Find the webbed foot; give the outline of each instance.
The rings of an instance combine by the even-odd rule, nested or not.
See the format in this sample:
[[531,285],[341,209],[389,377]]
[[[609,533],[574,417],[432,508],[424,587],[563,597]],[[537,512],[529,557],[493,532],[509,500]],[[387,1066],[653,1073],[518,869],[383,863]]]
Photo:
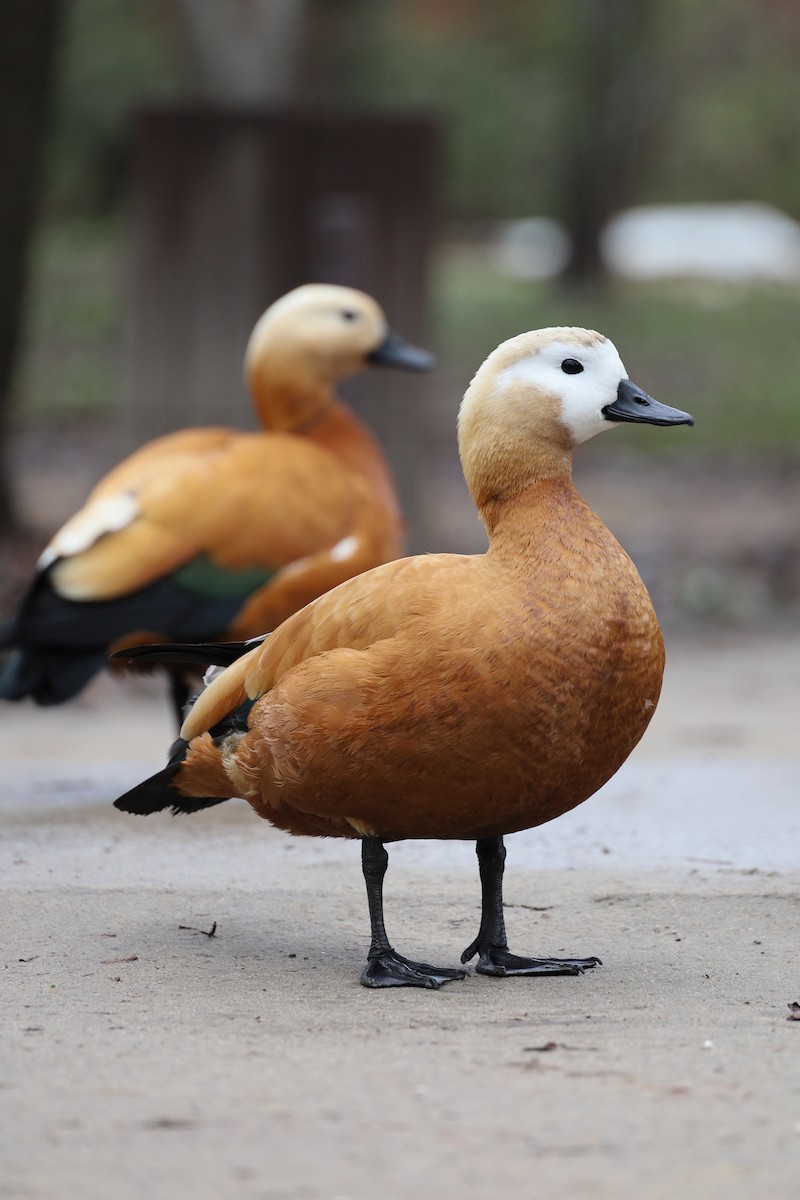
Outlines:
[[479,959],[476,969],[477,973],[498,977],[525,976],[577,975],[602,963],[598,957],[576,959],[536,958],[519,956],[511,953],[506,945],[482,945],[480,939],[476,939],[464,952],[461,957],[462,964],[468,962],[478,953]]
[[602,963],[598,957],[561,959],[522,957],[511,953],[508,948],[503,909],[502,885],[506,853],[501,836],[477,840],[476,846],[481,882],[481,921],[478,935],[461,956],[462,963],[466,963],[477,954],[479,959],[476,969],[477,973],[498,977],[521,976],[577,975]]
[[361,976],[361,982],[364,986],[374,988],[385,987],[410,986],[437,989],[443,984],[454,980],[463,979],[468,973],[460,969],[440,968],[423,963],[414,962],[398,954],[392,949],[385,949],[370,955],[368,963]]

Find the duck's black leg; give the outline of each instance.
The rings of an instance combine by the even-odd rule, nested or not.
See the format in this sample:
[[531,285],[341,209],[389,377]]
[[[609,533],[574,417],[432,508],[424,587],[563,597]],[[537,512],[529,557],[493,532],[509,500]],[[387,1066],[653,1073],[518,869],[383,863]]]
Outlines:
[[576,975],[601,963],[597,957],[585,959],[544,959],[519,957],[508,950],[503,910],[502,887],[506,851],[501,837],[477,840],[476,847],[481,882],[482,900],[481,924],[477,938],[462,954],[461,960],[464,964],[478,954],[479,960],[476,969],[478,973],[497,976],[526,975]]
[[388,863],[388,855],[382,842],[377,837],[363,837],[362,842],[362,867],[366,885],[371,927],[371,943],[367,965],[361,977],[361,983],[368,987],[413,986],[431,988],[437,988],[448,981],[465,978],[466,972],[459,969],[437,968],[424,963],[413,962],[397,954],[387,939],[383,916],[383,882]]

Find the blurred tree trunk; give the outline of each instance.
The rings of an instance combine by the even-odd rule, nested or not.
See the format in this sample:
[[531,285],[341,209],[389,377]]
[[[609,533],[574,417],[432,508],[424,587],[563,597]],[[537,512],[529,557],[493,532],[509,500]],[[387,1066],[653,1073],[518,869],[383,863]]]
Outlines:
[[2,36],[0,40],[0,161],[3,165],[3,179],[0,188],[0,532],[14,528],[14,514],[4,454],[13,373],[17,362],[24,308],[28,254],[36,217],[44,144],[56,49],[63,10],[62,0],[4,0],[2,7]]
[[228,104],[284,104],[295,98],[301,42],[304,32],[307,0],[178,0],[197,65],[202,87],[209,99]]
[[357,70],[357,55],[354,61],[351,42],[348,36],[350,20],[358,0],[307,0],[307,20],[300,64],[299,88],[302,98],[313,105],[336,103],[341,90],[341,84],[350,71]]
[[196,63],[203,91],[208,98],[224,104],[285,106],[304,103],[313,106],[335,97],[348,24],[355,0],[180,0],[176,0]]
[[572,256],[566,272],[568,281],[578,284],[598,284],[603,274],[599,236],[611,214],[635,202],[648,136],[661,101],[653,54],[656,8],[653,0],[571,0],[572,30],[563,74],[573,82],[567,121],[560,213],[572,240]]

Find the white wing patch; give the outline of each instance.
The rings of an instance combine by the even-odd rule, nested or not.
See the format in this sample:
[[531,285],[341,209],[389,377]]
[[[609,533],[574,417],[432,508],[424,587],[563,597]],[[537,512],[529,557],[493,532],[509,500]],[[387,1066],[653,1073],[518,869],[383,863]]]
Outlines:
[[280,573],[282,577],[292,576],[314,568],[323,556],[335,562],[343,562],[356,557],[360,547],[360,542],[358,537],[354,535],[348,535],[335,544],[328,551],[321,551],[317,554],[306,556],[291,562],[282,567]]
[[131,493],[121,493],[115,496],[103,497],[87,505],[66,522],[44,550],[37,563],[38,570],[43,571],[59,558],[71,557],[86,550],[105,534],[118,531],[131,524],[141,513],[136,497]]
[[349,535],[342,539],[332,547],[329,553],[331,559],[338,562],[346,560],[355,556],[359,544],[357,536]]

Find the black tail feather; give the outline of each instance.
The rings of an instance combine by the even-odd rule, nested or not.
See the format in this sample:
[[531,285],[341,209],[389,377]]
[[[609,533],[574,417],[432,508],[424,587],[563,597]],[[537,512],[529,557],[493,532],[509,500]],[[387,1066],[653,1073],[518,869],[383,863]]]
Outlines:
[[111,658],[131,661],[161,663],[192,663],[227,667],[263,641],[267,634],[260,637],[245,641],[190,643],[169,643],[140,645],[121,649],[111,654]]
[[[185,797],[170,785],[186,756],[189,742],[179,736],[170,747],[167,766],[126,793],[113,803],[116,808],[135,815],[149,815],[169,808],[174,815],[194,813],[224,802],[228,797]],[[236,710],[209,730],[215,743],[219,744],[233,734],[244,734],[248,729],[247,719],[254,702],[248,699]]]
[[179,768],[180,763],[171,763],[114,801],[114,805],[117,809],[136,815],[148,815],[171,807],[180,799],[179,794],[170,787],[171,782]]
[[223,802],[226,797],[184,797],[171,787],[172,780],[177,773],[185,756],[188,743],[183,739],[178,738],[171,748],[170,760],[167,766],[120,797],[113,804],[119,810],[136,815],[149,815],[170,808],[173,815],[190,814]]

